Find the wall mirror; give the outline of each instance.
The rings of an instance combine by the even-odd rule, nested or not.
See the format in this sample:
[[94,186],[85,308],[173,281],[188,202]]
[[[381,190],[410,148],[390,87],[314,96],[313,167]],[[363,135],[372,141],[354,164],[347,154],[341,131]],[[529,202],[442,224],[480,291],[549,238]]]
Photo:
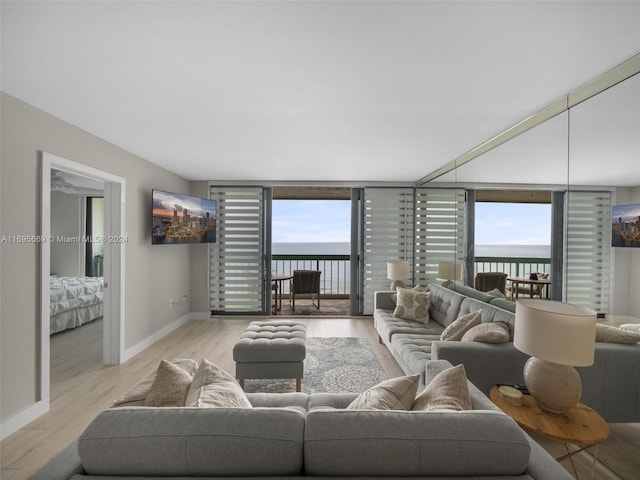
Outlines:
[[[456,165],[450,171],[428,180],[431,186],[446,185],[475,190],[477,201],[544,201],[541,192],[547,192],[547,201],[551,202],[551,192],[568,192],[568,198],[582,191],[591,192],[601,191],[610,195],[612,204],[627,203],[640,203],[640,170],[637,166],[640,153],[640,75],[636,74],[579,103],[571,95],[565,104],[572,101],[575,105],[463,164]],[[639,314],[640,306],[634,305],[628,287],[639,281],[631,266],[638,256],[640,249],[608,248],[610,257],[602,260],[610,264],[611,270],[605,274],[609,284],[598,294],[607,298],[593,307],[610,314],[624,315]],[[571,281],[577,284],[579,280],[566,272],[566,264],[559,291],[565,301],[581,303],[580,297],[589,294],[572,289]],[[602,205],[599,223],[610,223],[611,205]],[[567,209],[563,227],[579,221],[576,210]],[[588,242],[601,235],[589,232],[582,241]],[[638,70],[636,54],[632,68]],[[566,291],[572,291],[573,298],[566,298]],[[600,242],[611,242],[606,238]]]

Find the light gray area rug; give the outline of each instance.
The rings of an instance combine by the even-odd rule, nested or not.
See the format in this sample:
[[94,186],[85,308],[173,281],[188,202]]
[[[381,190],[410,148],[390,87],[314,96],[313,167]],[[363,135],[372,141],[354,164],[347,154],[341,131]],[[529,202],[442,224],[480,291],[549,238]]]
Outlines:
[[[308,393],[329,392],[344,392],[359,393],[387,378],[385,373],[368,340],[364,338],[348,337],[308,337],[307,341],[304,374],[302,381],[302,392]],[[295,379],[278,379],[268,380],[246,379],[245,384],[245,392],[270,392],[279,393],[295,391]]]

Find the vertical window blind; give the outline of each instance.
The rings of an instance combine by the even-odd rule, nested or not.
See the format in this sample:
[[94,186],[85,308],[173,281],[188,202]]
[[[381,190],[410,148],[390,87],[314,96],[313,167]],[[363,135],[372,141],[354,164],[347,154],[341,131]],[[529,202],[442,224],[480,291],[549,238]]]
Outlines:
[[463,262],[465,257],[465,193],[463,189],[450,189],[425,187],[416,189],[415,263],[414,268],[414,278],[416,284],[425,285],[437,278],[439,262]]
[[[364,306],[364,314],[369,315],[373,313],[374,307],[374,292],[378,290],[388,290],[391,281],[387,279],[386,265],[388,261],[399,260],[407,260],[412,265],[413,256],[414,188],[392,188],[374,187],[365,189],[364,226],[364,258],[363,262],[364,276],[363,300]],[[412,279],[407,279],[408,283],[412,283]]]
[[210,198],[217,200],[217,242],[210,245],[210,308],[213,313],[258,313],[264,310],[263,290],[264,276],[264,235],[263,222],[264,204],[262,187],[218,187],[211,185],[210,190]]
[[609,311],[610,291],[611,213],[611,192],[569,191],[567,195],[567,202],[564,276],[565,282],[565,302],[586,306],[604,314]]

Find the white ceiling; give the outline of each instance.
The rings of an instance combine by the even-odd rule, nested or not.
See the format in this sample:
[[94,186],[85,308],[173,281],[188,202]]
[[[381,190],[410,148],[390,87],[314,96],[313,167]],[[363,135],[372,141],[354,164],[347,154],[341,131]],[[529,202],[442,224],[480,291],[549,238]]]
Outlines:
[[640,50],[640,2],[595,1],[544,2],[424,1],[202,1],[20,2],[2,1],[2,90],[189,180],[414,182],[554,100]]

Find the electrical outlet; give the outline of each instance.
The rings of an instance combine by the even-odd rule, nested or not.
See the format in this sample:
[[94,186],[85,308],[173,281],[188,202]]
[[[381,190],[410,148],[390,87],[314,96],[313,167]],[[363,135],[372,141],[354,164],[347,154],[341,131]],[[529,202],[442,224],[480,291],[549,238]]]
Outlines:
[[173,308],[173,307],[175,303],[176,302],[172,299],[170,299],[169,302],[169,307],[172,308]]

